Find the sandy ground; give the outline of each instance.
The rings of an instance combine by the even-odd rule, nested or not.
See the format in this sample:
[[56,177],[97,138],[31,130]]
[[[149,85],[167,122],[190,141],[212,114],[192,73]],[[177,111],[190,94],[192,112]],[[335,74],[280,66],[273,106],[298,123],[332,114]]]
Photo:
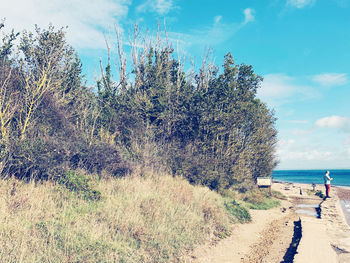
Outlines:
[[[343,200],[348,200],[350,205],[350,189],[342,188],[332,188],[331,194],[332,198],[324,200],[311,193],[312,186],[304,184],[274,183],[273,189],[282,192],[288,200],[282,200],[280,207],[266,211],[262,210],[251,210],[252,222],[248,224],[241,224],[235,225],[231,236],[215,244],[210,244],[198,248],[186,262],[197,263],[233,263],[237,262],[248,263],[258,262],[267,263],[281,262],[310,263],[334,262],[341,263],[350,262],[350,228],[343,213],[340,203],[339,197]],[[293,262],[287,252],[291,247],[294,231],[294,224],[300,220],[302,235]],[[316,207],[320,207],[320,218],[316,217]],[[324,185],[317,185],[315,189],[324,191]]]

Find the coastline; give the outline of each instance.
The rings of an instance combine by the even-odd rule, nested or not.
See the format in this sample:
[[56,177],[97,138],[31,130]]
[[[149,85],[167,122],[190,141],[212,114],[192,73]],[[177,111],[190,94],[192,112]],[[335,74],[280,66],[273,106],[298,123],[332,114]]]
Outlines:
[[[287,181],[276,179],[273,178],[273,182],[276,183],[280,183],[291,184],[300,185],[305,187],[313,185],[310,183],[303,183],[299,182]],[[331,184],[331,186],[337,188],[341,188],[350,190],[350,186],[348,185],[339,185]],[[315,183],[315,185],[324,187],[324,184],[320,183]]]
[[[339,199],[339,203],[341,207],[341,211],[345,221],[347,222],[348,226],[350,226],[350,186],[338,185],[332,185],[331,188],[331,195],[335,193],[338,199]],[[277,180],[273,180],[274,183],[288,184],[292,184],[298,187],[301,187],[305,189],[312,189],[312,184],[302,183],[293,182],[289,182]],[[322,184],[314,184],[316,185],[316,189],[325,192],[324,185]]]
[[[346,221],[346,217],[341,207],[341,200],[350,200],[350,187],[336,186],[332,187],[331,192],[332,198],[323,200],[312,191],[312,185],[308,184],[274,181],[271,189],[281,192],[287,199],[281,201],[281,206],[270,210],[251,210],[252,223],[234,225],[231,236],[222,240],[215,244],[207,244],[195,250],[191,260],[185,262],[197,263],[201,262],[206,263],[240,262],[247,263],[260,262],[265,263],[276,262],[313,263],[326,262],[343,263],[350,262],[350,228]],[[298,244],[292,244],[296,236],[296,227],[299,222],[301,233]],[[288,251],[292,246],[297,247],[292,260],[288,259]],[[318,183],[314,189],[324,192],[324,185]],[[311,213],[305,213],[305,211],[319,211],[320,218]]]
[[[313,189],[312,184],[284,182],[275,182],[272,188],[285,194],[292,202],[296,206],[300,203],[306,204],[313,203],[319,206],[320,219],[302,213],[298,214],[301,220],[302,232],[302,237],[294,261],[295,263],[312,262],[342,262],[340,263],[350,262],[350,228],[347,222],[350,218],[350,212],[342,210],[341,202],[350,200],[350,187],[344,186],[332,186],[330,194],[332,198],[323,199],[315,195],[312,191]],[[323,184],[315,184],[315,191],[321,191],[325,194],[325,188]]]
[[[342,202],[347,202],[350,208],[350,187],[346,186],[332,186],[330,194],[332,198],[322,199],[314,194],[312,184],[288,182],[274,182],[273,189],[282,192],[293,203],[295,207],[299,204],[318,204],[318,208],[320,213],[320,218],[316,218],[304,213],[297,214],[301,220],[302,232],[302,237],[295,256],[294,263],[313,262],[339,262],[341,263],[350,262],[350,211],[342,209]],[[323,195],[325,192],[325,188],[323,184],[315,184],[315,191],[322,191]]]

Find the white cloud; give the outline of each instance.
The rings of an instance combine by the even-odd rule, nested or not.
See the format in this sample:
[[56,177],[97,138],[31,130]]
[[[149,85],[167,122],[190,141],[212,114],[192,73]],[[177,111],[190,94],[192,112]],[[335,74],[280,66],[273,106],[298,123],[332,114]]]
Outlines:
[[195,47],[197,51],[203,49],[203,51],[209,48],[224,42],[230,39],[239,29],[239,25],[235,24],[228,24],[220,22],[216,23],[214,18],[214,25],[200,29],[194,29],[187,33],[172,32],[168,32],[169,39],[173,44],[180,43],[180,47],[186,52],[189,52],[191,48]]
[[334,116],[325,117],[320,119],[315,122],[316,126],[322,128],[332,128],[339,129],[346,132],[350,132],[350,118],[346,117],[343,117],[334,115]]
[[189,33],[172,32],[168,32],[169,40],[174,44],[181,43],[181,47],[188,52],[190,47],[194,47],[205,50],[214,46],[222,43],[232,38],[233,35],[238,31],[242,29],[248,23],[254,21],[254,9],[246,8],[243,12],[245,16],[243,21],[239,22],[230,22],[232,23],[223,22],[224,18],[220,15],[213,17],[213,24],[210,26],[203,27],[199,29],[195,29],[189,30]]
[[284,156],[286,157],[286,159],[296,160],[294,159],[309,160],[319,160],[326,161],[330,160],[334,158],[334,154],[333,153],[329,151],[325,151],[311,150],[312,151],[289,152],[288,155]]
[[[345,168],[349,168],[350,149],[348,145],[345,149],[343,144],[339,144],[334,141],[330,142],[327,140],[322,140],[319,133],[313,133],[312,135],[308,135],[292,137],[292,139],[281,139],[277,145],[277,155],[280,161],[277,169],[302,169]],[[318,137],[318,139],[314,138]]]
[[48,1],[36,0],[13,0],[1,2],[0,14],[0,18],[5,17],[6,21],[5,24],[7,28],[13,28],[17,31],[21,31],[25,29],[33,30],[35,23],[42,27],[47,27],[50,22],[56,27],[69,26],[67,30],[67,38],[74,47],[83,48],[101,48],[105,47],[105,43],[103,33],[107,34],[113,30],[113,26],[117,24],[119,20],[127,15],[131,0],[101,0],[97,1],[89,0],[52,0]]
[[222,16],[220,15],[216,16],[214,18],[214,24],[217,24],[222,20]]
[[291,84],[293,81],[295,79],[285,74],[268,74],[264,76],[264,81],[263,81],[261,89],[258,90],[258,95],[264,97],[271,98],[282,98],[287,97],[294,93],[297,89],[296,85]]
[[293,129],[291,132],[292,135],[297,136],[304,136],[309,135],[313,133],[313,129],[304,130],[300,129]]
[[254,17],[255,10],[254,10],[250,8],[246,8],[246,10],[245,8],[243,12],[244,14],[244,18],[245,16],[243,24],[247,24],[247,23],[255,21],[255,15]]
[[[290,140],[281,140],[278,142],[277,149],[277,154],[281,160],[281,161],[285,162],[291,160],[330,160],[334,158],[334,154],[330,151],[326,151],[318,149],[313,149],[316,148],[312,146],[302,147],[301,147],[299,143],[293,139],[288,139]],[[299,149],[304,148],[303,151]]]
[[350,145],[350,135],[346,137],[348,138],[345,139],[345,144]]
[[337,86],[344,85],[348,83],[347,75],[344,73],[323,73],[325,74],[321,74],[313,76],[312,79],[315,82],[323,86]]
[[[349,168],[350,125],[350,118],[335,116],[330,116],[318,120],[314,126],[304,130],[296,129],[290,129],[281,130],[279,135],[282,138],[277,145],[277,155],[280,161],[278,169],[302,169],[345,168]],[[322,128],[332,128],[344,131],[345,132],[336,134],[337,130],[335,131],[331,129],[319,129]],[[347,127],[348,132],[345,131],[346,127]]]
[[257,92],[258,97],[271,106],[277,106],[292,100],[294,95],[299,95],[294,98],[296,100],[312,98],[319,96],[318,92],[311,87],[303,85],[298,84],[298,79],[287,75],[283,73],[279,73],[275,74],[268,74],[264,75],[264,80],[262,83],[261,87]]
[[234,34],[242,28],[243,23],[226,23],[222,22],[223,18],[221,15],[213,17],[213,25],[209,26],[198,29],[193,29],[188,32],[190,33],[167,32],[171,42],[175,43],[179,42],[181,47],[188,51],[189,47],[194,47],[202,49],[206,49],[214,46],[224,42],[231,38]]
[[287,5],[297,8],[299,8],[300,9],[305,7],[315,5],[313,4],[317,1],[315,0],[287,0]]
[[143,3],[143,4],[140,5],[135,9],[139,12],[144,12],[142,13],[149,12],[154,12],[160,15],[164,15],[168,13],[174,8],[175,8],[173,1],[174,0],[148,0]]
[[293,139],[291,139],[285,140],[282,139],[278,141],[278,146],[280,147],[284,147],[288,146],[287,147],[292,145],[295,144],[295,140]]

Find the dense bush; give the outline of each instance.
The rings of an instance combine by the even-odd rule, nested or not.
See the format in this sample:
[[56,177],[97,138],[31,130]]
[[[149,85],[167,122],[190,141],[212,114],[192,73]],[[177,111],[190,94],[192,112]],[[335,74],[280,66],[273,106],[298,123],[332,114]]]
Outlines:
[[[34,178],[38,179],[55,178],[64,175],[67,170],[83,169],[91,173],[101,174],[105,171],[115,176],[129,174],[133,162],[139,165],[165,168],[174,175],[185,176],[191,183],[205,185],[212,189],[220,191],[241,185],[249,185],[259,176],[269,176],[276,163],[274,154],[276,141],[275,116],[256,96],[262,80],[249,65],[235,63],[230,53],[226,54],[222,70],[205,60],[197,73],[186,76],[182,61],[177,59],[169,43],[147,43],[140,49],[132,48],[133,67],[131,80],[127,79],[125,53],[119,44],[119,81],[113,80],[110,58],[97,83],[97,93],[83,85],[81,62],[72,47],[67,44],[64,31],[51,26],[44,30],[36,27],[35,33],[22,32],[19,44],[15,45],[18,35],[12,32],[0,42],[0,114],[1,176],[13,175],[19,178]],[[13,51],[20,56],[12,56]]]
[[[157,153],[150,154],[160,159],[159,163],[165,164],[168,170],[175,175],[183,175],[192,183],[206,185],[212,189],[223,190],[246,181],[254,181],[259,176],[269,176],[276,164],[274,153],[276,141],[275,119],[272,112],[256,97],[256,92],[260,85],[262,78],[254,73],[252,66],[244,65],[236,65],[231,55],[226,55],[222,74],[218,74],[218,68],[214,67],[208,69],[202,68],[196,78],[195,82],[186,79],[181,63],[172,57],[174,51],[167,46],[163,48],[146,47],[140,55],[144,58],[134,67],[135,82],[119,90],[120,83],[111,81],[110,67],[108,63],[103,79],[98,84],[100,101],[104,103],[103,109],[106,115],[99,118],[99,125],[103,126],[107,121],[112,123],[109,132],[118,134],[117,140],[133,157],[137,150],[146,140],[158,146],[150,150]],[[140,143],[135,145],[135,141]]]
[[73,171],[67,171],[67,172],[58,178],[58,183],[62,184],[63,185],[68,189],[76,193],[81,197],[87,200],[100,200],[101,196],[101,192],[97,190],[94,190],[91,185],[91,179],[87,176],[84,174]]
[[[2,39],[0,46],[0,168],[0,173],[2,177],[12,176],[28,180],[57,179],[65,175],[67,170],[80,168],[92,173],[100,174],[104,171],[116,176],[122,176],[129,172],[131,167],[121,156],[114,142],[106,141],[94,132],[94,122],[98,113],[96,95],[87,88],[82,85],[81,64],[76,53],[66,42],[63,29],[56,30],[51,25],[46,31],[37,27],[35,33],[23,32],[18,45],[14,45],[18,34],[13,33]],[[20,53],[15,57],[13,53]],[[4,25],[0,24],[0,30]]]

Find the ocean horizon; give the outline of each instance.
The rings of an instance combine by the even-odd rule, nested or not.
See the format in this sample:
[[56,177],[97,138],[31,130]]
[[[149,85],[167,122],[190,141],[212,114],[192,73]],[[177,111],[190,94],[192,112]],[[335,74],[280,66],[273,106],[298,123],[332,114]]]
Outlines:
[[[313,170],[274,170],[272,174],[273,179],[277,181],[296,183],[300,183],[313,184],[311,183],[320,184],[324,184],[323,176],[327,170],[325,169],[317,169]],[[330,173],[330,177],[333,178],[331,184],[339,186],[350,186],[350,169],[332,169],[334,170],[329,169]]]

